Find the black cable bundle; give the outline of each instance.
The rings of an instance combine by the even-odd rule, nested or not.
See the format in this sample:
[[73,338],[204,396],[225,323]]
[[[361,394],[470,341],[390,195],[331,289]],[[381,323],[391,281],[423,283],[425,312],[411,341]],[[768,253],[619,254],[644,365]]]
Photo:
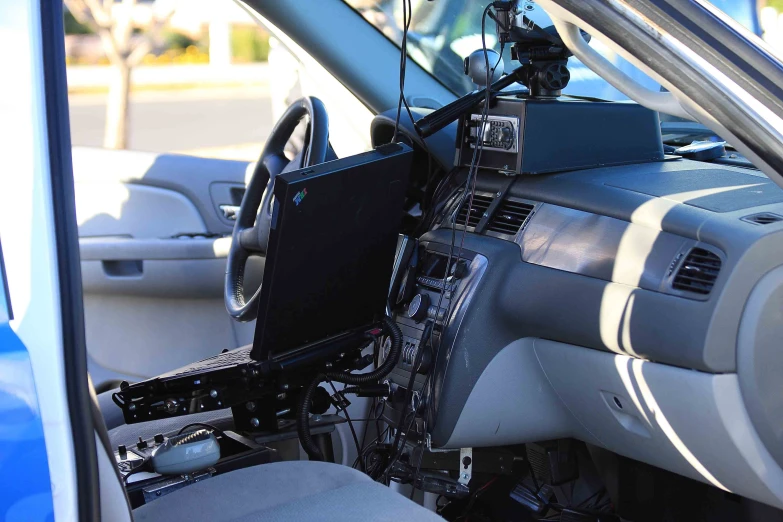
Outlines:
[[412,17],[412,9],[411,0],[402,0],[403,20],[403,31],[401,44],[400,69],[400,95],[398,100],[398,104],[394,131],[392,141],[395,144],[398,140],[398,135],[401,111],[403,105],[404,105],[412,123],[414,122],[413,116],[404,94],[404,90],[407,60],[407,37]]
[[[457,218],[459,210],[468,202],[468,210],[465,214],[465,220],[462,224],[462,230],[459,248],[456,256],[457,260],[461,259],[468,220],[472,211],[479,165],[484,144],[483,134],[485,129],[491,97],[490,86],[491,73],[498,67],[504,50],[504,43],[501,44],[498,60],[491,69],[486,44],[486,17],[492,7],[497,7],[497,2],[486,5],[484,9],[481,20],[481,36],[485,65],[487,86],[476,143],[461,198],[451,217],[452,225],[451,242],[448,255],[446,269],[436,309],[440,309],[445,295],[446,283],[453,261],[456,244]],[[428,374],[423,385],[419,405],[412,406],[411,417],[407,427],[402,431],[408,416],[404,415],[393,441],[393,455],[384,474],[387,477],[396,461],[403,453],[408,434],[417,415],[417,408],[420,404],[425,406],[423,436],[419,444],[421,449],[420,456],[423,455],[423,444],[427,429],[427,423],[430,418],[429,412],[432,380]],[[434,361],[437,357],[437,351],[433,342],[434,324],[426,341],[422,343],[423,349],[428,347],[434,351],[432,357]],[[415,373],[411,373],[405,400],[406,406],[411,403]],[[451,299],[443,321],[448,322],[455,299]],[[418,475],[421,462],[421,457],[414,471],[413,480],[414,485]],[[424,349],[417,353],[414,368],[418,365]]]
[[311,460],[323,461],[324,457],[312,439],[309,426],[309,414],[312,403],[313,395],[319,384],[327,380],[354,385],[376,382],[388,375],[399,361],[402,345],[402,334],[399,328],[390,317],[384,316],[383,321],[384,330],[389,334],[391,341],[391,346],[387,357],[381,366],[374,371],[362,374],[354,374],[346,372],[326,371],[318,374],[303,391],[300,400],[297,416],[297,429],[301,445]]

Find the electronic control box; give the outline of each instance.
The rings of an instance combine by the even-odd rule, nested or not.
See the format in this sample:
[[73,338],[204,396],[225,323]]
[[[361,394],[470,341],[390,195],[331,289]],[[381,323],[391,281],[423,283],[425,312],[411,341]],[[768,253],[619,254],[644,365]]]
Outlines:
[[659,161],[664,159],[658,114],[635,103],[519,98],[511,96],[502,96],[494,100],[487,113],[482,132],[482,106],[459,119],[456,161],[458,166],[471,166],[480,136],[483,142],[480,154],[475,154],[479,168],[495,170],[509,175],[540,174],[615,165]]

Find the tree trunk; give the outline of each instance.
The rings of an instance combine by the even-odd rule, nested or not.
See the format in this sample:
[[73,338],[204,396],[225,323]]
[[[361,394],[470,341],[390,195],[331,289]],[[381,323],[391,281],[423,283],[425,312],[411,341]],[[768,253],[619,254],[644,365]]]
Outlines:
[[131,69],[127,63],[113,63],[112,68],[112,78],[110,82],[107,99],[104,147],[112,149],[127,149],[128,111]]

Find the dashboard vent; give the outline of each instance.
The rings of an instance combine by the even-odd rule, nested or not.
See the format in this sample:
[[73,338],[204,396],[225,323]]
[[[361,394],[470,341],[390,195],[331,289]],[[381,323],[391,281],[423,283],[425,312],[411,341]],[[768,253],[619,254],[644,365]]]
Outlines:
[[[473,197],[472,208],[470,204],[470,196],[468,196],[459,211],[456,223],[458,228],[465,225],[467,216],[467,226],[470,228],[475,228],[478,224],[492,202],[493,198],[491,195],[480,194],[476,193]],[[467,214],[470,209],[470,215]]]
[[773,213],[766,212],[762,213],[755,214],[741,218],[744,221],[760,225],[764,225],[776,222],[783,220],[783,216]]
[[682,263],[673,280],[672,285],[674,289],[701,295],[708,295],[712,289],[721,267],[721,259],[715,254],[707,250],[700,248],[693,248]]
[[512,235],[516,234],[531,214],[534,209],[534,205],[527,203],[510,199],[505,199],[499,206],[495,212],[486,230],[503,234]]

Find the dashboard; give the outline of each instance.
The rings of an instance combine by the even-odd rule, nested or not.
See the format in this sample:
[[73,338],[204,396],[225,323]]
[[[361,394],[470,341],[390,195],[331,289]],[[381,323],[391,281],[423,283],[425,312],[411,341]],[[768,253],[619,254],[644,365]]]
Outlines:
[[[429,431],[433,448],[489,447],[569,437],[783,508],[783,394],[779,393],[783,361],[783,190],[754,169],[667,156],[657,161],[513,177],[490,169],[479,169],[472,208],[457,208],[462,198],[452,196],[441,215],[419,239],[424,257],[447,255],[455,235],[466,270],[454,280],[440,309],[435,304],[441,292],[423,273],[417,279],[417,310],[424,299],[428,311],[411,318],[408,301],[396,313],[410,346],[409,362],[418,348],[426,318],[445,316],[436,355],[415,378],[415,388],[432,379],[432,416]],[[453,163],[457,130],[454,124],[426,141],[429,151],[448,169]],[[386,137],[393,113],[377,116],[372,126],[375,144]],[[411,366],[403,360],[390,378],[397,387],[407,387]],[[456,234],[443,216],[455,211],[461,216]]]

